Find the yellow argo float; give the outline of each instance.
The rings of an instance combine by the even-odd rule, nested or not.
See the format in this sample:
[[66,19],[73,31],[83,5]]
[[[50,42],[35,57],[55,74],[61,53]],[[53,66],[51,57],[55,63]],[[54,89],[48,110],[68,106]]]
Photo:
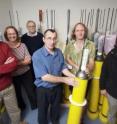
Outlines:
[[102,123],[107,123],[108,121],[108,111],[109,109],[108,100],[106,96],[103,96],[103,102],[100,113],[99,114],[99,118]]
[[80,121],[82,113],[82,107],[86,105],[85,95],[88,81],[88,77],[86,73],[85,73],[87,61],[88,59],[88,53],[89,53],[88,49],[84,49],[83,54],[81,69],[81,70],[78,74],[77,78],[74,79],[77,81],[78,81],[78,86],[73,87],[73,91],[71,96],[69,98],[71,103],[70,108],[68,115],[68,117],[67,124],[80,124]]
[[73,88],[73,92],[71,96],[70,97],[70,101],[71,103],[69,112],[68,117],[67,124],[80,124],[80,121],[82,113],[82,107],[86,104],[85,95],[86,90],[87,86],[88,79],[87,81],[87,79],[83,79],[77,78],[74,80],[77,80],[79,83],[79,85]]
[[95,67],[93,73],[93,78],[91,82],[90,93],[89,97],[88,106],[87,114],[90,119],[94,120],[98,118],[98,108],[99,94],[99,80],[101,72],[102,65],[102,61],[100,60],[96,60],[95,63]]
[[102,103],[103,105],[103,100],[104,96],[100,94],[99,99],[98,107],[99,111],[101,111]]
[[[63,103],[65,103],[68,107],[70,105],[69,98],[69,97],[72,92],[72,86],[71,86],[64,84],[63,85]],[[73,69],[71,68],[73,67],[68,64],[68,65],[69,70]]]

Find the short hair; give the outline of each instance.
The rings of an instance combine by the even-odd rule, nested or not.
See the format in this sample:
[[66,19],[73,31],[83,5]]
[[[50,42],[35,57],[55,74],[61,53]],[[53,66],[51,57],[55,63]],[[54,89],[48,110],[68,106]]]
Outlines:
[[88,34],[88,28],[84,25],[86,24],[84,24],[80,22],[80,23],[75,24],[75,25],[72,31],[71,38],[71,39],[76,40],[76,37],[74,33],[76,28],[78,25],[82,25],[84,28],[85,34],[84,35],[84,39],[86,39]]
[[13,26],[8,26],[5,28],[4,35],[5,39],[8,41],[9,41],[7,31],[9,29],[13,29],[15,31],[17,38],[17,39],[15,40],[20,41],[19,34],[18,35],[18,30]]
[[27,27],[29,23],[33,23],[36,27],[36,23],[32,20],[28,20],[26,24]]
[[45,36],[47,33],[47,32],[51,32],[56,34],[56,38],[57,38],[57,34],[56,30],[52,29],[47,29],[44,33],[44,38]]

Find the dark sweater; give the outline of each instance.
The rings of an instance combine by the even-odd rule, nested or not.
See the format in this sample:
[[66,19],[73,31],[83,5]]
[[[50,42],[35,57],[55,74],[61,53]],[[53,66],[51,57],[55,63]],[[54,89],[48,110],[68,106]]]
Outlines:
[[100,78],[100,88],[101,90],[106,89],[107,92],[113,97],[117,99],[117,47],[115,47],[107,56],[103,64],[102,69],[101,75]]
[[37,35],[32,37],[27,35],[27,33],[25,34],[21,37],[21,41],[26,44],[26,45],[31,56],[33,55],[33,53],[44,45],[43,40],[43,35],[41,33],[37,33]]
[[[13,54],[12,54],[11,50],[8,46],[8,45],[2,42],[0,42],[0,91],[5,89],[6,88],[12,83],[11,72],[15,70],[17,65],[17,60]],[[5,62],[9,57],[13,57],[14,59],[14,61],[8,64],[4,64]]]

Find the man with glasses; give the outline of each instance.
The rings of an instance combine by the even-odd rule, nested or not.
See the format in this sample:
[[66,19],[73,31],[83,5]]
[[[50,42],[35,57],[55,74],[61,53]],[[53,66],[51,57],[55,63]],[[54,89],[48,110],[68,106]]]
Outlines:
[[[43,40],[42,41],[43,35],[42,34],[36,31],[36,24],[33,20],[29,20],[29,22],[28,20],[26,25],[28,32],[26,33],[21,37],[21,40],[24,44],[25,42],[25,46],[26,45],[31,56],[32,56],[35,51],[40,48],[44,45]],[[31,65],[31,69],[33,76],[34,79],[34,74],[32,64]]]
[[[70,72],[68,70],[64,62],[64,58],[62,53],[59,48],[55,48],[57,38],[57,34],[55,30],[51,29],[47,29],[44,33],[43,42],[44,40],[44,46],[40,49],[38,50],[34,53],[32,58],[33,64],[36,80],[35,79],[35,84],[37,87],[37,97],[38,115],[38,120],[39,124],[48,124],[47,115],[49,106],[50,104],[50,115],[52,123],[53,124],[59,124],[60,108],[60,104],[62,96],[62,92],[61,85],[63,83],[65,83],[72,86],[77,85],[77,82],[74,80],[75,76]],[[61,74],[63,73],[63,74],[68,77],[62,77]]]

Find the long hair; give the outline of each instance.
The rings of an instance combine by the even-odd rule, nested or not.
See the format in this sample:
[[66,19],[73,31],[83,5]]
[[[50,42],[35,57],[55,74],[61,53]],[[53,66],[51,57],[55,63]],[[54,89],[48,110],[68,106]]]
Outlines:
[[86,39],[88,34],[88,30],[86,26],[84,26],[86,25],[82,23],[79,23],[75,24],[75,25],[72,31],[71,38],[71,39],[76,40],[76,37],[74,33],[75,33],[76,28],[78,25],[82,25],[84,28],[85,34],[84,35],[84,39]]

